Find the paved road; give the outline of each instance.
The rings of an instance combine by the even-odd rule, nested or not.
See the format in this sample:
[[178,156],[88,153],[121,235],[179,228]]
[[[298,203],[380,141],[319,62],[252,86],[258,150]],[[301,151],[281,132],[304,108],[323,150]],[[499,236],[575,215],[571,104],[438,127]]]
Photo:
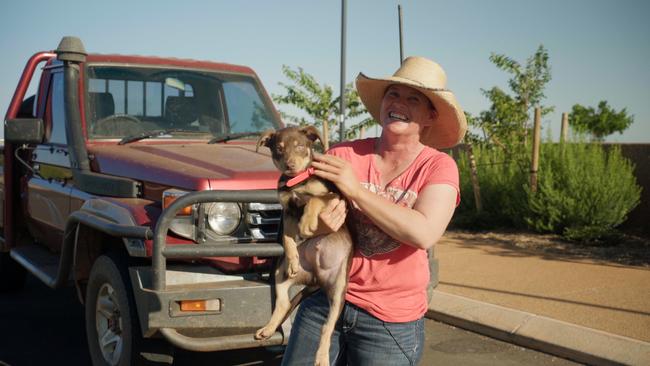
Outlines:
[[[83,311],[72,288],[56,291],[51,290],[30,275],[26,287],[23,291],[17,294],[0,294],[0,365],[7,364],[12,366],[35,365],[90,365],[86,344],[84,326]],[[485,337],[427,319],[426,326],[426,343],[422,365],[550,365],[575,365],[575,363]],[[281,354],[270,350],[260,349],[231,352],[219,352],[204,354],[197,354],[180,351],[176,352],[174,365],[190,365],[194,366],[207,365],[279,365]]]

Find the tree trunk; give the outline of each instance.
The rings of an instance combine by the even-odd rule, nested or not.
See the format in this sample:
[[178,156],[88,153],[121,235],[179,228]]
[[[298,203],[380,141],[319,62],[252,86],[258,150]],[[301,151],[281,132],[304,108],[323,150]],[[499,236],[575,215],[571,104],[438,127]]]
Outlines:
[[470,165],[471,179],[475,201],[476,211],[480,213],[482,210],[482,205],[480,192],[480,188],[478,178],[477,168],[473,151],[472,145],[468,142],[465,146],[468,156]]
[[541,110],[538,106],[535,110],[535,115],[533,135],[533,148],[531,165],[530,182],[532,192],[536,192],[537,188],[537,174],[539,162],[539,153],[541,138],[540,139],[541,129]]
[[562,113],[561,131],[560,138],[560,143],[562,143],[563,144],[567,142],[568,136],[568,115],[566,112]]

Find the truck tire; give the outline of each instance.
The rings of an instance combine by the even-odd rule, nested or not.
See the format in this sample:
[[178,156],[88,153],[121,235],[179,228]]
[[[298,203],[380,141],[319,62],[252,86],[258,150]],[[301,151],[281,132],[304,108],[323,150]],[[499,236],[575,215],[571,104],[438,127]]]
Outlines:
[[25,268],[11,258],[9,253],[0,253],[0,292],[15,292],[20,290],[24,287],[26,276],[26,272]]
[[86,331],[89,350],[93,365],[125,366],[130,365],[152,365],[171,364],[173,360],[173,347],[162,340],[156,339],[144,339],[141,333],[131,285],[129,280],[127,260],[121,256],[112,253],[107,255],[102,255],[94,262],[90,275],[86,293],[85,312]]

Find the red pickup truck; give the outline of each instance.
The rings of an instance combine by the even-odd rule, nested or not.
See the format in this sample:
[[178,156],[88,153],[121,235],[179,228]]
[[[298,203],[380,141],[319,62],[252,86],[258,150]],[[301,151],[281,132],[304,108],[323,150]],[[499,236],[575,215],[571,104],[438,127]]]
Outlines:
[[[282,128],[282,121],[255,73],[248,67],[219,63],[169,58],[96,54],[87,54],[79,38],[65,37],[55,51],[35,53],[28,61],[5,117],[0,228],[0,291],[20,290],[27,270],[52,288],[74,285],[85,310],[88,345],[94,365],[136,365],[161,356],[168,361],[172,346],[199,352],[286,344],[287,328],[265,341],[255,341],[254,331],[265,324],[272,312],[272,271],[276,258],[284,254],[278,238],[280,214],[276,191],[278,174],[266,149],[256,152],[256,137],[262,130]],[[35,95],[25,95],[32,78],[39,77]]]

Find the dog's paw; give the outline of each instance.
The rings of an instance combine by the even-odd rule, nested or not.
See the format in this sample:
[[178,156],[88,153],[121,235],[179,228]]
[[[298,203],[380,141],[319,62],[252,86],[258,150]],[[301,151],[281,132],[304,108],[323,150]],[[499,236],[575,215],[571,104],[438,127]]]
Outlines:
[[300,270],[300,265],[298,259],[289,261],[287,268],[287,275],[289,278],[293,278],[297,275]]
[[314,216],[308,217],[303,216],[299,224],[300,234],[302,238],[309,238],[313,237],[318,229],[319,220],[318,216]]
[[328,366],[330,365],[329,358],[329,354],[326,352],[317,352],[316,357],[314,363],[315,366]]
[[254,338],[257,340],[263,340],[267,339],[272,336],[275,331],[275,329],[271,329],[267,326],[266,326],[256,331]]
[[315,233],[316,228],[312,228],[312,224],[311,226],[310,223],[305,220],[301,220],[300,225],[299,223],[300,236],[305,239],[313,237]]

